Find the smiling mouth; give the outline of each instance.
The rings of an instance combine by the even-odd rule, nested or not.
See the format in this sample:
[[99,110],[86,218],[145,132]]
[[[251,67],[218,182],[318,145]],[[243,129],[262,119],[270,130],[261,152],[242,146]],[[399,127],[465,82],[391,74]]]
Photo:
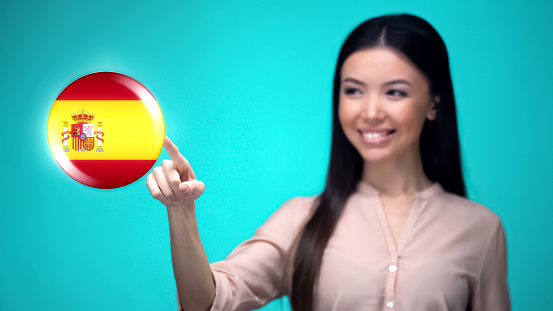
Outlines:
[[364,133],[360,131],[358,131],[361,136],[363,141],[369,143],[375,143],[377,144],[389,141],[392,134],[396,132],[396,130],[391,130],[387,132],[372,132]]

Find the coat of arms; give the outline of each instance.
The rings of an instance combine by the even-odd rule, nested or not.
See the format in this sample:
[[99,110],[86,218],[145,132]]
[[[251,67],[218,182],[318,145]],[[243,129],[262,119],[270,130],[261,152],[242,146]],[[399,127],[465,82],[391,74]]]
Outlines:
[[94,149],[95,141],[95,134],[98,141],[98,145],[96,149],[97,152],[103,152],[104,133],[102,131],[102,122],[97,122],[97,130],[95,130],[95,126],[92,122],[95,116],[91,113],[82,109],[83,110],[71,114],[71,119],[76,123],[70,125],[70,131],[68,121],[64,121],[64,130],[61,134],[64,138],[62,139],[63,145],[63,151],[69,152],[68,141],[71,140],[73,150],[80,152],[87,152]]

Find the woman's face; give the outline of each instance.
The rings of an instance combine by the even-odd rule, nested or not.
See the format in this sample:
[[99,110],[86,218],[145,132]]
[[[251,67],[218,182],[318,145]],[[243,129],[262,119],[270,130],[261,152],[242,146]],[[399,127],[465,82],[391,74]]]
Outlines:
[[419,141],[422,128],[426,118],[432,120],[436,119],[435,101],[440,101],[437,96],[432,98],[429,92],[429,83],[424,75],[406,56],[394,49],[386,47],[380,47],[356,51],[345,60],[341,70],[341,84],[339,98],[339,117],[344,133],[351,143],[359,152],[365,162],[376,162],[392,160],[400,160],[406,156],[417,156],[419,151]]

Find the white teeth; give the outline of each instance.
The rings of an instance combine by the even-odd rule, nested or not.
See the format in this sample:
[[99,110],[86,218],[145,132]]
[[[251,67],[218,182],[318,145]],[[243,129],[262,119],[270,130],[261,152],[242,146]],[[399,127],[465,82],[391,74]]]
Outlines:
[[366,138],[370,138],[368,139],[374,138],[378,138],[386,135],[386,133],[363,133],[363,136]]

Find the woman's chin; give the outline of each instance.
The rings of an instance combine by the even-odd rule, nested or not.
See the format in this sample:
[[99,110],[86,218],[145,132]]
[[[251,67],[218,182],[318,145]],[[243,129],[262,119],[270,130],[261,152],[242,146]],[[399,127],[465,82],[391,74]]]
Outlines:
[[365,163],[372,163],[376,164],[378,163],[382,163],[390,159],[388,155],[380,154],[362,154],[362,157]]

